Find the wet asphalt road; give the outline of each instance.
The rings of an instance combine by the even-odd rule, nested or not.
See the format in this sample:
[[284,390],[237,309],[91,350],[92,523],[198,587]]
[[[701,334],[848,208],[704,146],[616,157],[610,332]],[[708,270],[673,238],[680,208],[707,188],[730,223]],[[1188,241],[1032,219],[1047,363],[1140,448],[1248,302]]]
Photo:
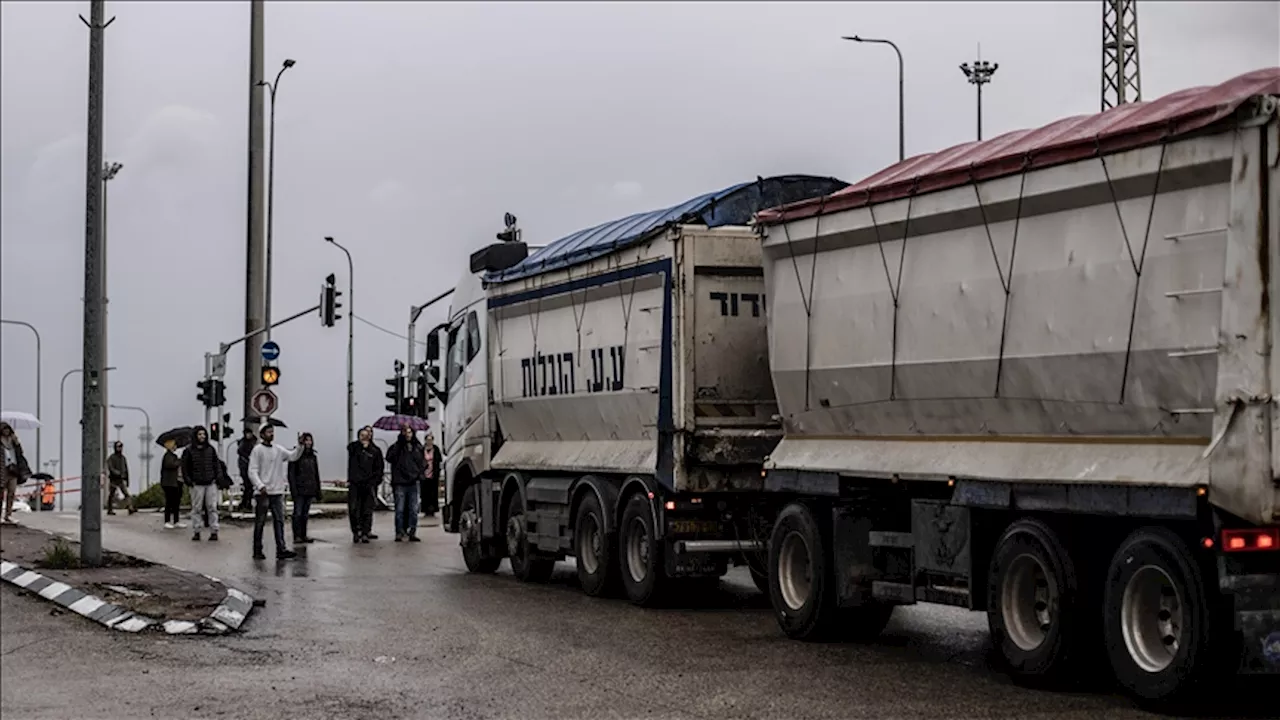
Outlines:
[[[51,615],[52,605],[5,587],[0,592],[0,714],[7,720],[30,718],[224,717],[229,718],[804,718],[1147,718],[1127,700],[1107,692],[1055,693],[1019,688],[988,668],[985,620],[981,614],[924,606],[902,609],[876,645],[816,645],[789,641],[778,631],[765,600],[738,569],[715,592],[684,609],[643,610],[620,600],[594,600],[579,593],[571,564],[560,564],[550,585],[520,585],[504,566],[495,577],[466,574],[455,537],[430,526],[422,544],[390,543],[389,513],[374,518],[381,540],[353,547],[345,520],[313,521],[313,534],[321,540],[293,562],[250,559],[250,527],[224,525],[220,544],[192,543],[186,530],[163,531],[158,514],[105,517],[104,546],[219,577],[265,601],[237,635],[222,638],[138,636],[109,631],[71,614]],[[23,515],[24,524],[78,535],[78,518],[71,514]]]

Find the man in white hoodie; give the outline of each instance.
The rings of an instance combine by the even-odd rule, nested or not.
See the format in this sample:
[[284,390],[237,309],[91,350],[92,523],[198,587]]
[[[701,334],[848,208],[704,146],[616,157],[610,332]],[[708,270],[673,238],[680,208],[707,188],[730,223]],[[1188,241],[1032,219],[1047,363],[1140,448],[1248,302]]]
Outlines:
[[291,559],[297,555],[285,545],[284,532],[284,494],[287,489],[287,464],[299,459],[304,449],[301,442],[291,451],[274,445],[274,427],[268,424],[260,430],[261,442],[253,448],[249,461],[248,475],[255,493],[255,522],[253,540],[253,558],[265,559],[263,544],[263,533],[268,510],[272,518],[277,559]]

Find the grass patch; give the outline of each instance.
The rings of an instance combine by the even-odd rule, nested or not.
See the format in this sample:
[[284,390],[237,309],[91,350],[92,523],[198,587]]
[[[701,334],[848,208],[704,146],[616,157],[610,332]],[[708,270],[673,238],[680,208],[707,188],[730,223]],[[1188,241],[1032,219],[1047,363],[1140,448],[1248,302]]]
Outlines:
[[65,539],[59,537],[54,539],[45,546],[43,558],[40,563],[41,567],[51,569],[75,569],[80,567],[80,559],[78,553]]

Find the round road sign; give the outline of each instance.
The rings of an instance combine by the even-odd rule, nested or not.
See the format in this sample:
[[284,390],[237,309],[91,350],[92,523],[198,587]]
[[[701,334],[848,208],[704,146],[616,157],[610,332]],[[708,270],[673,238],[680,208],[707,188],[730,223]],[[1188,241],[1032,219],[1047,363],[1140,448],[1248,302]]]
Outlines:
[[278,359],[280,352],[280,347],[275,341],[268,341],[261,347],[261,353],[264,360],[271,361]]
[[270,389],[264,388],[253,395],[251,402],[252,409],[262,416],[269,416],[275,412],[278,408],[278,398]]

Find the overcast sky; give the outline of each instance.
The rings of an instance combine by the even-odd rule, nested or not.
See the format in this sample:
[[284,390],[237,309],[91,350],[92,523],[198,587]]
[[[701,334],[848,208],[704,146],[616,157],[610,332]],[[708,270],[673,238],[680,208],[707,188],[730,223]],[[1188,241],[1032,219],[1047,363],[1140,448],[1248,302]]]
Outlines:
[[[907,154],[930,152],[973,139],[975,99],[957,65],[981,55],[1001,66],[984,94],[987,136],[1099,110],[1101,2],[769,3],[464,3],[267,2],[266,67],[271,76],[286,57],[298,61],[282,80],[277,114],[274,313],[277,318],[314,304],[323,275],[335,271],[345,289],[345,258],[321,238],[336,235],[355,255],[357,315],[403,333],[409,304],[422,302],[455,283],[468,253],[494,238],[505,210],[518,214],[527,242],[543,244],[577,229],[764,175],[807,172],[856,181],[896,161],[896,61],[890,48],[839,41],[844,33],[896,40],[905,56]],[[148,408],[156,431],[202,421],[195,394],[205,351],[243,333],[249,2],[107,2],[105,155],[125,167],[110,185],[109,259],[111,402]],[[57,458],[59,378],[81,364],[87,63],[87,2],[6,2],[0,5],[0,302],[4,318],[32,321],[43,333],[44,459]],[[1280,2],[1144,2],[1139,11],[1143,91],[1147,99],[1280,63]],[[345,326],[327,329],[308,317],[275,332],[282,349],[281,419],[315,435],[325,477],[342,477],[345,424]],[[357,323],[357,423],[370,423],[383,413],[385,379],[406,343]],[[34,345],[29,331],[6,325],[0,338],[0,401],[5,409],[34,411]],[[80,385],[67,382],[66,473],[78,474]],[[116,411],[131,459],[136,453],[140,414]],[[230,355],[231,405],[238,407],[242,354]],[[21,433],[34,463],[35,435]]]

